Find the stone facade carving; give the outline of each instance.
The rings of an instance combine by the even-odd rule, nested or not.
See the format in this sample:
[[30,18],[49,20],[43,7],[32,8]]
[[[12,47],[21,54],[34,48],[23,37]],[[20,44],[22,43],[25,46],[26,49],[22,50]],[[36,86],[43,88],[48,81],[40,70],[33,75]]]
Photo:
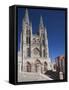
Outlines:
[[51,70],[51,62],[49,56],[48,40],[47,34],[47,30],[43,23],[43,19],[41,15],[40,20],[38,34],[37,33],[35,34],[32,33],[32,24],[29,19],[28,10],[26,9],[25,17],[23,18],[22,27],[21,37],[20,41],[21,39],[20,44],[20,51],[18,53],[18,71],[21,72],[29,72],[44,73],[48,70]]

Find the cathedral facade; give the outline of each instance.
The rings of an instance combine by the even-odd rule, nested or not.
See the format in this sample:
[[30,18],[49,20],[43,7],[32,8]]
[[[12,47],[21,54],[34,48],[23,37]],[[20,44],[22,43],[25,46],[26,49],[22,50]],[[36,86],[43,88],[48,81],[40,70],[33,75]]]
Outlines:
[[47,30],[45,26],[44,25],[42,16],[41,15],[40,20],[38,32],[39,33],[33,34],[33,29],[32,24],[29,19],[29,16],[27,8],[25,14],[25,15],[22,21],[22,30],[20,40],[20,50],[18,52],[18,72],[27,72],[32,73],[30,72],[35,73],[41,73],[43,74],[49,70],[51,70],[51,61],[49,55],[48,40]]

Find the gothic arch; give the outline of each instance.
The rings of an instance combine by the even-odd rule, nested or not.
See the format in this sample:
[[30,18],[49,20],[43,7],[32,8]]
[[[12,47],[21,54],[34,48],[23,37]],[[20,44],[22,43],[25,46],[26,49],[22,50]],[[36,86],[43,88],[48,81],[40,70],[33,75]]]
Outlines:
[[40,61],[40,60],[37,59],[35,63],[35,72],[39,72],[38,73],[43,71],[41,71],[42,69],[41,65],[42,65]]
[[43,57],[45,57],[45,49],[43,49]]
[[44,62],[44,72],[48,71],[47,70],[47,62]]
[[37,64],[41,64],[41,61],[37,59],[35,62]]
[[31,66],[30,62],[27,62],[27,72],[31,72]]

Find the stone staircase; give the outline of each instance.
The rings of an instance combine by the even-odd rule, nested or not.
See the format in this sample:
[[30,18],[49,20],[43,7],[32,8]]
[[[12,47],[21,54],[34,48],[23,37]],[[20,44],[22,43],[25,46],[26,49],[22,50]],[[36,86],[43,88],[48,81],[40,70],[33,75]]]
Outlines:
[[58,80],[59,78],[58,72],[54,71],[50,71],[52,70],[48,71],[44,74],[55,80]]
[[25,72],[19,72],[18,75],[18,81],[21,82],[31,81],[35,81],[48,80],[53,80],[46,75],[37,73]]

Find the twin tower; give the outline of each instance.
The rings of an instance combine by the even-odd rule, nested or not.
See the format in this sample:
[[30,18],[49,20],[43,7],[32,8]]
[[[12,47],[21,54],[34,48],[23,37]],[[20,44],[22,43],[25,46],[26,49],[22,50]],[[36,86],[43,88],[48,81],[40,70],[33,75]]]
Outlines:
[[[41,15],[40,20],[38,32],[39,33],[33,34],[32,30],[33,31],[32,23],[30,22],[29,17],[28,10],[26,9],[25,15],[22,21],[22,29],[21,36],[20,47],[21,57],[20,57],[22,61],[21,60],[21,64],[20,64],[24,72],[41,72],[39,73],[46,72],[48,70],[50,70],[50,63],[51,65],[49,55],[48,45],[48,41],[47,32],[46,28],[43,23],[43,19]],[[34,18],[35,20],[35,17]]]
[[32,29],[32,24],[29,19],[29,16],[27,8],[25,14],[25,15],[22,22],[22,28],[21,39],[20,48],[23,54],[23,58],[28,57],[42,57],[49,58],[48,42],[47,32],[46,28],[43,23],[43,19],[41,15],[40,20],[38,34],[37,33],[35,34],[32,33],[33,27]]

